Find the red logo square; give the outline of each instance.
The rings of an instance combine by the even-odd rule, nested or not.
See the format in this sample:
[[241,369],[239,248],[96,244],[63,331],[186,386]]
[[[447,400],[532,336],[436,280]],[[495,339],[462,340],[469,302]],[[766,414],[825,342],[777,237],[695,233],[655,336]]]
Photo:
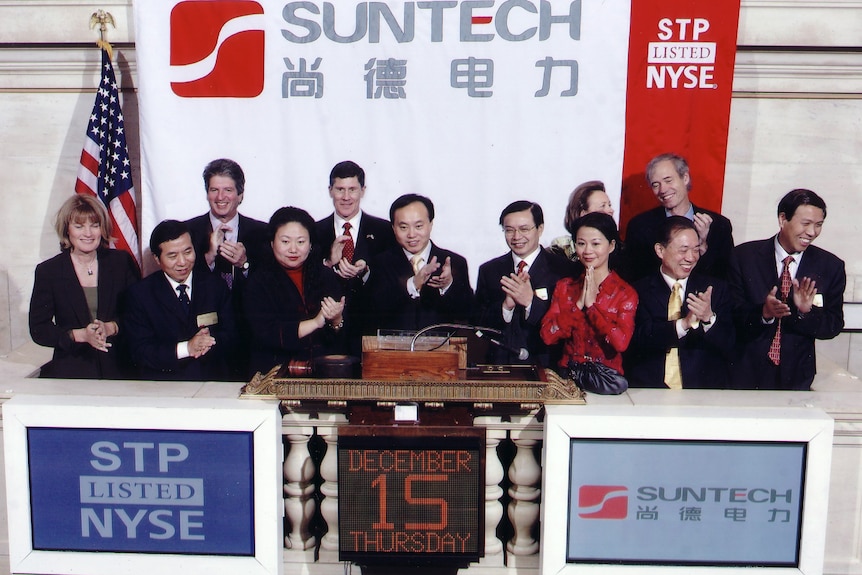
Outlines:
[[253,98],[261,94],[264,86],[264,55],[265,39],[263,23],[263,8],[258,2],[251,0],[190,0],[176,4],[170,14],[170,60],[172,81],[171,88],[176,95],[189,98],[218,97]]
[[623,486],[591,485],[584,485],[579,488],[578,513],[580,518],[601,519],[623,519],[627,518],[628,502],[627,488]]

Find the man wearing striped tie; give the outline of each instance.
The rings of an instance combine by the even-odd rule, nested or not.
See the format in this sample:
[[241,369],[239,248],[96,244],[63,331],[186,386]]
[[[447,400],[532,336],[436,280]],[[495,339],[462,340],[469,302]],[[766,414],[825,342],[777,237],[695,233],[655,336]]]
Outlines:
[[223,281],[230,291],[233,308],[242,335],[228,360],[231,367],[229,379],[244,380],[247,374],[246,365],[249,351],[246,342],[250,340],[248,328],[242,316],[242,292],[249,275],[267,259],[271,257],[271,252],[266,223],[238,213],[238,209],[244,198],[246,180],[241,165],[230,159],[222,158],[208,162],[202,173],[209,208],[207,213],[186,221],[197,258],[196,271],[202,274],[211,272]]
[[743,389],[768,389],[809,390],[816,372],[815,339],[833,339],[843,328],[843,295],[846,284],[845,262],[829,252],[812,245],[821,232],[826,215],[826,202],[812,190],[795,189],[785,195],[777,205],[779,232],[771,238],[744,243],[734,249],[729,276],[733,297],[738,338],[732,373],[732,387]]
[[684,216],[669,216],[662,224],[659,241],[653,247],[661,263],[657,269],[634,284],[639,300],[632,342],[624,355],[625,371],[630,387],[646,387],[675,389],[692,388],[725,388],[728,382],[729,355],[735,342],[729,288],[723,280],[702,274],[696,270],[700,256],[700,238],[694,223]]

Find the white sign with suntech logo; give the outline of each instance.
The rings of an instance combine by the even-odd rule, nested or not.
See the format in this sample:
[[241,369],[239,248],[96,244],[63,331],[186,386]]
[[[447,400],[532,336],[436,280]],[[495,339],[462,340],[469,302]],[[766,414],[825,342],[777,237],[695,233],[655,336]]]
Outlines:
[[336,162],[351,159],[366,169],[368,190],[361,207],[384,218],[392,201],[406,192],[424,194],[436,203],[435,241],[464,255],[474,268],[506,247],[497,224],[499,211],[510,202],[526,198],[541,203],[547,212],[546,242],[563,232],[562,215],[568,194],[579,183],[596,178],[606,182],[614,203],[618,205],[623,156],[630,2],[518,0],[345,2],[249,0],[151,0],[134,2],[139,88],[142,161],[142,236],[146,245],[152,228],[163,218],[186,219],[203,213],[207,207],[201,174],[208,161],[227,156],[245,169],[246,193],[240,212],[264,221],[280,206],[296,205],[320,219],[332,212],[327,176]]
[[728,572],[767,569],[771,573],[822,573],[822,567],[833,422],[825,413],[814,409],[679,408],[630,406],[580,408],[575,415],[571,407],[547,406],[543,498],[560,504],[543,506],[542,573],[586,572],[611,566],[622,573],[657,573],[669,566],[685,567],[687,572],[719,571]]

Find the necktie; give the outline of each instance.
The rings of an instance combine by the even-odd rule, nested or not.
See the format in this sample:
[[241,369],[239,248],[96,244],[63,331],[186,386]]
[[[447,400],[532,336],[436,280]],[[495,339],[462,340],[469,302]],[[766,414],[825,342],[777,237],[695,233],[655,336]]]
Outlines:
[[527,267],[527,262],[523,260],[521,260],[518,264],[516,273],[519,274]]
[[419,255],[414,255],[411,259],[412,266],[414,275],[418,274],[419,270],[423,267],[424,259]]
[[[665,382],[668,387],[672,389],[682,389],[682,384],[679,358],[678,347],[671,347],[666,356],[665,367]],[[681,295],[682,287],[680,283],[676,282],[673,286],[671,294],[668,303],[668,310],[667,319],[675,321],[681,317],[682,300]]]
[[190,304],[191,304],[189,296],[187,292],[188,286],[185,284],[179,284],[176,289],[179,293],[178,299],[181,304],[183,304],[182,307],[187,314],[190,309]]
[[[219,274],[225,282],[229,289],[232,289],[234,277],[233,276],[233,266],[224,257],[219,254],[216,261],[216,266],[219,272]],[[221,226],[219,229],[219,244],[221,245],[227,238],[227,233],[231,231],[230,226]]]
[[[787,256],[783,261],[783,267],[780,280],[780,298],[782,302],[786,302],[789,296],[790,290],[792,283],[789,267],[793,260],[793,256]],[[781,319],[778,319],[775,334],[770,345],[768,356],[772,363],[776,366],[780,364],[781,334]]]
[[348,236],[347,240],[344,242],[342,250],[342,258],[346,260],[349,263],[353,263],[353,260],[355,252],[355,245],[350,231],[351,225],[348,221],[343,224],[344,235]]

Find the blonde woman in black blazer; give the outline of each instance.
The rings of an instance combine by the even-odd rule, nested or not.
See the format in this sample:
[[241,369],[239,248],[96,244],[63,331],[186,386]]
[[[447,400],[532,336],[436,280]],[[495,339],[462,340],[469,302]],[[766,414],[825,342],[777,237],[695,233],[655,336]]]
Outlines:
[[69,198],[58,211],[55,227],[60,239],[61,253],[37,265],[29,313],[30,336],[37,344],[54,348],[53,360],[41,368],[41,377],[68,378],[120,378],[127,375],[127,365],[121,358],[119,318],[120,300],[127,287],[139,279],[140,273],[136,263],[128,253],[108,248],[113,228],[102,203],[94,196],[76,195]]

